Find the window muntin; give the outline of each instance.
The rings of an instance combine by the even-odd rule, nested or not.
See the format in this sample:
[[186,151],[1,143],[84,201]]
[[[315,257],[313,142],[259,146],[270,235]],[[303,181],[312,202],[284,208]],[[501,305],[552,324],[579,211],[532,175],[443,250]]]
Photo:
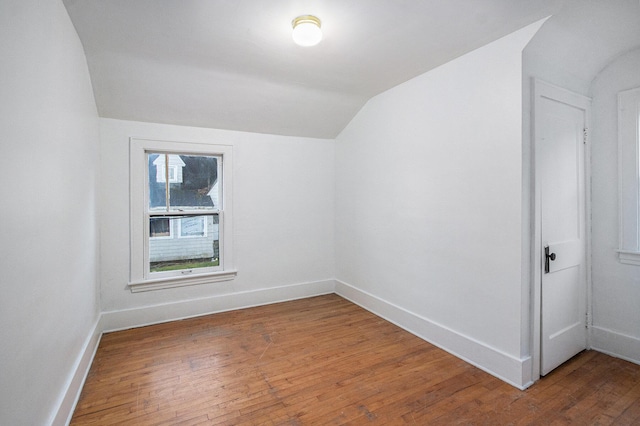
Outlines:
[[213,282],[231,279],[237,274],[232,267],[231,202],[231,146],[131,139],[131,276],[130,287],[132,291],[137,291]]

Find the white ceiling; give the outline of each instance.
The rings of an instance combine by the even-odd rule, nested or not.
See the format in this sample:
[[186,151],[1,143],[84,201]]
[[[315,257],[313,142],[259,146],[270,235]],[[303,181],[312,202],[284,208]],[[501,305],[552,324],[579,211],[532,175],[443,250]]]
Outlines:
[[570,76],[570,81],[565,81],[566,88],[581,93],[588,94],[592,81],[602,69],[618,56],[640,47],[640,0],[566,0],[565,4],[560,12],[548,19],[527,48],[527,53],[536,58],[536,69],[545,68],[550,69],[562,67],[562,71]]
[[[84,47],[100,116],[113,118],[287,135],[334,138],[372,96],[548,15],[556,10],[559,0],[181,0],[64,0]],[[291,41],[291,20],[301,14],[314,14],[322,20],[324,40],[315,47],[299,47]]]
[[[334,138],[371,97],[463,54],[560,10],[562,0],[161,0],[63,0],[84,46],[100,117],[287,135]],[[315,47],[299,47],[291,41],[291,20],[301,14],[314,14],[322,20],[324,40]]]

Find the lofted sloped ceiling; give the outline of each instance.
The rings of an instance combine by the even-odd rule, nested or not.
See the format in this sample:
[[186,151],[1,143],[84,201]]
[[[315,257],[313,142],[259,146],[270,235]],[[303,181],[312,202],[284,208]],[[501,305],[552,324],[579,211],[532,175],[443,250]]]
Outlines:
[[[562,6],[560,0],[188,0],[64,0],[65,5],[84,46],[99,114],[103,117],[264,133],[325,138],[335,138],[369,98],[377,94],[531,23],[555,13]],[[315,47],[299,47],[291,41],[291,20],[302,14],[312,14],[321,18],[324,40]]]

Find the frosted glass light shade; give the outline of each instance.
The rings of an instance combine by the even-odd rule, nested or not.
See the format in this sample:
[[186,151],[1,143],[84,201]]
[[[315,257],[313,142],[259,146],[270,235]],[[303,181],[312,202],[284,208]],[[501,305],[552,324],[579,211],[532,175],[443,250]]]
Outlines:
[[304,15],[296,18],[292,21],[293,31],[292,36],[295,43],[301,46],[312,46],[317,44],[322,40],[321,22],[317,17],[309,15]]

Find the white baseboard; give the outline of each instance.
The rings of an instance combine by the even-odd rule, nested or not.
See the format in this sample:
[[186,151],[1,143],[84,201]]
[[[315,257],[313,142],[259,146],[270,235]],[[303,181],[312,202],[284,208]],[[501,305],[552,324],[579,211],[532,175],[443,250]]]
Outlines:
[[269,304],[333,293],[335,285],[335,280],[320,281],[249,291],[196,299],[135,308],[124,310],[102,312],[101,322],[104,332],[115,331],[193,317]]
[[92,328],[77,358],[71,373],[60,397],[57,412],[53,413],[51,421],[48,423],[54,426],[63,425],[68,425],[70,421],[74,411],[99,344],[102,335],[102,331],[100,327],[100,320],[98,319]]
[[640,364],[640,339],[636,337],[626,335],[615,331],[593,325],[590,329],[591,333],[591,349],[619,358],[629,361],[636,364]]
[[340,281],[336,281],[335,292],[341,296],[419,337],[498,378],[520,389],[524,389],[532,384],[531,371],[531,357],[519,359],[432,321],[381,299],[371,294]]

